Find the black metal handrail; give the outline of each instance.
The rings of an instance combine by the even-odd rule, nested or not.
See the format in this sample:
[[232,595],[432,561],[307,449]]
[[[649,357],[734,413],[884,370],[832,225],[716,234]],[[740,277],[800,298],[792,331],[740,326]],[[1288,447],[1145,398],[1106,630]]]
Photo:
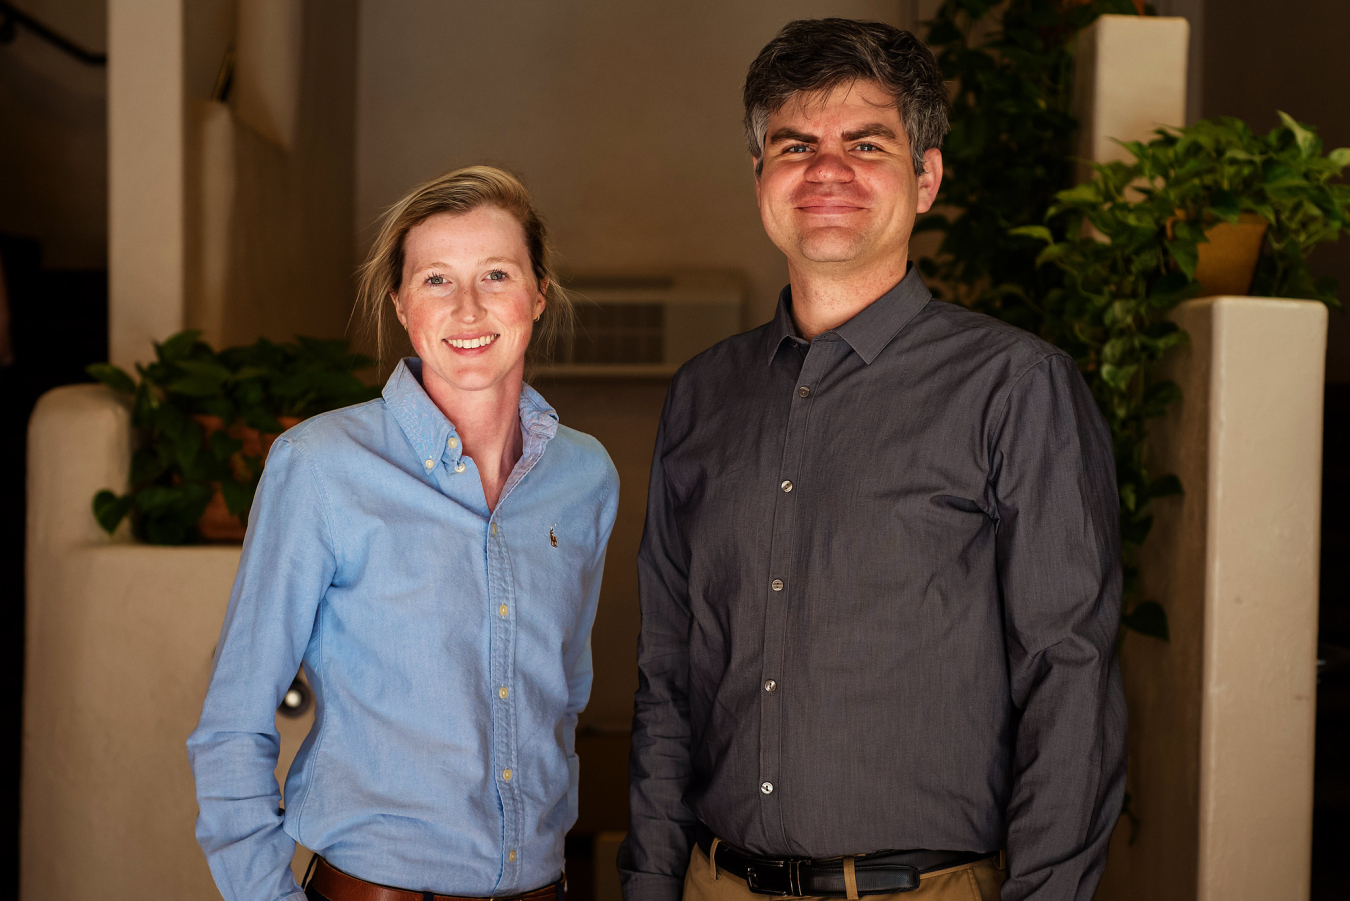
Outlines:
[[9,43],[13,41],[20,26],[82,62],[91,65],[104,66],[107,62],[107,54],[90,51],[37,20],[5,0],[0,0],[0,43]]

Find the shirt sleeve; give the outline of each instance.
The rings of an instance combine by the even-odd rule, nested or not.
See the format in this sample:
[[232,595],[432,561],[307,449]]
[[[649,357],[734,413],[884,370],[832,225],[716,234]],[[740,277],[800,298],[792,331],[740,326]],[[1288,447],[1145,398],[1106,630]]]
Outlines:
[[1122,587],[1117,494],[1110,433],[1073,361],[1056,353],[1027,369],[1010,389],[1004,414],[993,437],[992,481],[997,501],[997,549],[1012,700],[1020,715],[1015,736],[1012,788],[1007,812],[1009,876],[1002,890],[1002,901],[1090,901],[1104,868],[1110,838],[1121,809],[1125,774],[1125,703],[1115,655]]
[[649,485],[646,523],[638,557],[641,626],[638,648],[639,687],[636,694],[630,763],[630,830],[618,853],[618,865],[625,901],[679,901],[693,838],[695,816],[683,800],[692,780],[691,733],[688,697],[690,608],[688,594],[688,555],[677,529],[662,461],[670,409],[669,398],[658,434]]
[[564,717],[564,745],[569,771],[567,829],[575,824],[578,814],[580,762],[574,746],[579,715],[588,702],[593,682],[593,661],[590,637],[597,611],[607,546],[616,519],[619,488],[617,471],[606,455],[606,471],[603,489],[596,553],[587,572],[580,574],[586,583],[583,616],[576,633],[578,637],[564,652],[564,664],[567,675],[568,699]]
[[187,742],[199,806],[196,833],[218,887],[226,901],[304,901],[290,868],[296,842],[282,830],[281,794],[274,773],[281,743],[275,724],[276,710],[297,672],[312,633],[319,604],[336,572],[336,550],[328,507],[313,466],[291,439],[281,438],[274,442],[255,498],[240,563],[213,663],[210,683],[199,723]]

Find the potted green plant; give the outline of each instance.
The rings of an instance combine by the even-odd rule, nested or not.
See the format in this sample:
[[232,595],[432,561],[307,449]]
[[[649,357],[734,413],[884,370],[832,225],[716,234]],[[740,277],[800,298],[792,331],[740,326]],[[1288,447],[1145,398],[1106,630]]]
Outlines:
[[1136,161],[1130,169],[1147,184],[1145,191],[1165,190],[1178,201],[1177,215],[1204,226],[1204,239],[1198,243],[1194,275],[1206,295],[1227,293],[1317,299],[1338,307],[1334,280],[1315,281],[1306,261],[1317,244],[1336,240],[1350,228],[1350,186],[1336,181],[1350,160],[1350,148],[1340,148],[1325,155],[1315,131],[1279,111],[1281,123],[1264,136],[1255,135],[1243,121],[1226,116],[1202,121],[1183,129],[1162,128],[1151,142],[1124,143]]
[[[1333,181],[1350,161],[1350,149],[1323,155],[1314,131],[1281,114],[1282,124],[1261,138],[1236,119],[1210,119],[1182,129],[1160,129],[1154,141],[1125,143],[1135,161],[1096,165],[1092,181],[1058,193],[1043,225],[1018,227],[1012,233],[1044,242],[1036,264],[1056,268],[1055,288],[1024,301],[1035,309],[1044,337],[1074,355],[1109,423],[1115,443],[1128,586],[1134,584],[1133,556],[1151,529],[1150,500],[1182,490],[1174,475],[1151,476],[1143,459],[1147,419],[1162,415],[1180,395],[1175,383],[1153,380],[1152,370],[1166,352],[1187,339],[1167,315],[1180,301],[1207,293],[1201,268],[1217,226],[1239,224],[1244,214],[1258,218],[1265,227],[1261,258],[1252,261],[1260,294],[1318,299],[1337,307],[1334,281],[1314,281],[1306,260],[1316,243],[1331,241],[1350,228],[1350,187]],[[1160,605],[1145,601],[1134,605],[1125,624],[1165,638],[1166,620]],[[1251,271],[1236,277],[1251,281]]]
[[132,398],[132,422],[143,440],[133,456],[129,492],[120,496],[104,489],[95,496],[92,509],[100,525],[111,534],[128,515],[137,538],[155,544],[182,544],[202,540],[240,540],[271,439],[307,416],[376,397],[379,389],[366,386],[354,373],[373,364],[370,358],[351,352],[346,341],[303,338],[280,344],[263,339],[252,345],[214,352],[195,331],[184,331],[155,346],[156,361],[137,367],[138,381],[116,366],[96,364],[88,370],[101,383]]

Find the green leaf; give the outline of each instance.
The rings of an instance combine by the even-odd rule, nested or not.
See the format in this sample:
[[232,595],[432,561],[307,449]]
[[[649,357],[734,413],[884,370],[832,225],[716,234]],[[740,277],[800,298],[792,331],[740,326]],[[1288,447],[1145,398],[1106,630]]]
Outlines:
[[1024,236],[1037,239],[1050,244],[1054,243],[1053,235],[1049,229],[1043,226],[1033,225],[1030,225],[1009,229],[1008,234],[1016,236]]
[[1185,242],[1172,242],[1168,247],[1171,256],[1181,271],[1185,274],[1188,279],[1194,279],[1196,269],[1198,265],[1198,253],[1194,244]]
[[1037,256],[1035,261],[1037,266],[1043,265],[1048,262],[1053,262],[1058,260],[1073,252],[1073,247],[1066,242],[1057,244],[1053,243],[1046,246]]
[[134,394],[136,390],[136,385],[134,381],[125,371],[118,367],[107,363],[95,363],[86,367],[86,372],[97,381],[118,392],[129,394]]
[[1283,111],[1276,111],[1285,127],[1289,129],[1294,135],[1298,147],[1303,156],[1309,156],[1314,152],[1313,148],[1317,139],[1313,132],[1305,128]]
[[227,508],[230,513],[245,519],[247,518],[255,492],[255,483],[243,483],[233,479],[225,479],[220,482],[220,486]]
[[1350,148],[1342,147],[1333,150],[1327,154],[1327,158],[1335,170],[1337,174],[1348,165],[1350,165]]
[[169,390],[174,393],[184,395],[189,397],[204,398],[220,394],[222,390],[223,384],[209,376],[198,374],[191,374],[175,380],[169,384]]
[[119,497],[109,490],[101,490],[95,495],[92,505],[93,513],[97,522],[109,535],[113,534],[119,524],[132,509],[134,502],[134,497],[130,494]]
[[1180,480],[1174,473],[1155,478],[1149,485],[1149,494],[1151,498],[1156,498],[1180,495],[1184,494]]
[[1138,365],[1120,366],[1105,363],[1101,368],[1101,374],[1102,380],[1112,387],[1122,391],[1127,388],[1131,378],[1138,369]]
[[1055,196],[1060,205],[1095,205],[1101,202],[1102,198],[1099,188],[1092,182],[1086,183],[1058,192]]
[[1238,197],[1230,191],[1225,189],[1218,189],[1210,195],[1209,205],[1212,211],[1226,221],[1231,222],[1236,222],[1241,211],[1241,207]]
[[1169,641],[1170,637],[1167,614],[1165,609],[1155,601],[1142,601],[1134,606],[1130,612],[1122,616],[1122,622],[1127,628],[1147,636]]
[[174,362],[186,359],[196,346],[201,333],[197,330],[186,330],[172,336],[161,344],[156,344],[155,349],[160,360],[164,362]]
[[1169,406],[1181,399],[1181,388],[1173,381],[1160,381],[1147,386],[1141,404],[1146,416],[1153,416],[1162,415]]

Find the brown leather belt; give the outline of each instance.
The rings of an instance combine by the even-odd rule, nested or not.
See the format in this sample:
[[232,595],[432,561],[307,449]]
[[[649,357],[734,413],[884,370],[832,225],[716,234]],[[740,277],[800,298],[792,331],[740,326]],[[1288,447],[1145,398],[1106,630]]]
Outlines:
[[327,863],[323,858],[316,856],[312,864],[312,877],[306,882],[306,888],[311,889],[329,901],[563,901],[564,880],[560,878],[557,882],[531,892],[492,899],[471,898],[395,888],[365,881],[341,871]]

